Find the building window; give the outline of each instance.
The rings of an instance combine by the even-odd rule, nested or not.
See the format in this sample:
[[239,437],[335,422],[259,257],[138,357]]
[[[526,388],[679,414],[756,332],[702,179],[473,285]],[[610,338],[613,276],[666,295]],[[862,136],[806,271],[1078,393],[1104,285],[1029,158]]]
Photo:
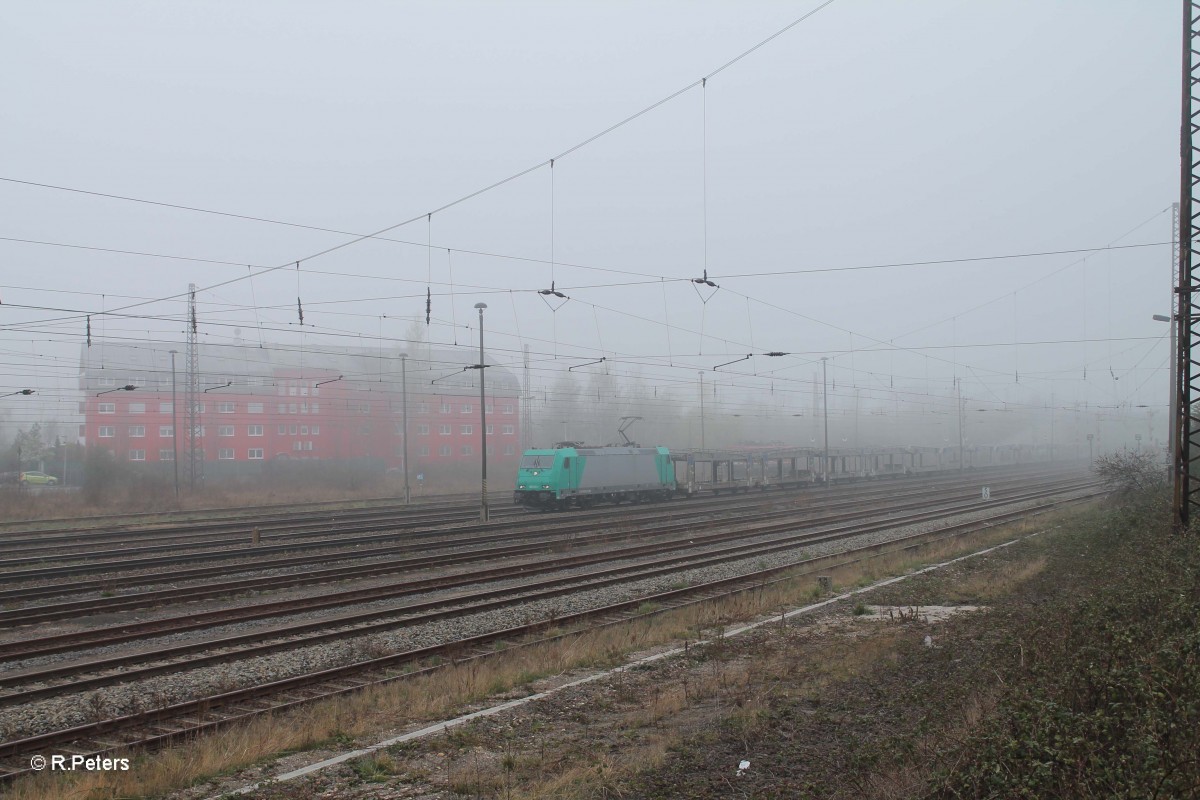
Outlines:
[[422,446],[419,448],[418,455],[421,456],[429,456],[430,452],[429,446]]
[[78,427],[77,434],[78,438],[82,439],[86,437],[86,425],[81,423]]
[[108,387],[115,386],[115,378],[109,377],[100,377],[98,380],[98,385],[102,387]]
[[303,450],[308,451],[313,451],[313,441],[305,441]]
[[230,425],[223,425],[218,427],[218,437],[231,437],[235,435],[234,426]]
[[514,413],[514,406],[510,405],[506,405],[502,407],[502,414],[510,415]]
[[132,414],[138,414],[145,413],[145,403],[130,403],[128,407],[128,412]]
[[307,426],[301,426],[300,429],[300,435],[305,435],[306,437],[309,433],[309,427]]
[[319,435],[319,426],[317,425],[312,425],[310,429],[311,433],[311,435]]
[[287,426],[283,424],[279,424],[277,427],[277,435],[286,435],[287,431]]
[[277,413],[281,414],[285,414],[287,411],[287,405],[282,403],[277,404]]
[[249,460],[262,460],[264,457],[264,450],[261,448],[252,448],[247,451]]
[[98,413],[103,414],[115,414],[115,403],[107,402],[109,403],[98,403]]
[[494,455],[494,449],[492,445],[488,445],[486,449],[487,455],[490,456]]
[[404,436],[404,427],[402,423],[395,423],[394,426],[394,432],[396,436]]
[[469,435],[473,433],[473,425],[461,425],[460,428],[460,433],[463,435]]
[[429,425],[425,424],[421,424],[417,425],[417,435],[428,435],[430,431]]
[[145,450],[129,450],[129,457],[131,461],[145,461]]
[[416,409],[416,413],[421,414],[429,414],[429,405],[423,402],[417,404]]
[[359,429],[360,435],[372,435],[372,427],[368,425],[361,425]]
[[217,405],[217,413],[234,413],[235,409],[235,403],[231,402],[219,402]]
[[139,426],[129,426],[128,432],[130,437],[139,438],[143,438],[145,435],[145,426]]
[[440,407],[440,413],[445,414],[451,413],[452,409],[450,404],[446,403],[442,403]]
[[486,424],[486,434],[490,436],[491,435],[493,435],[493,426],[492,424],[488,424],[487,426]]
[[165,402],[161,402],[159,405],[159,413],[173,413],[173,403]]
[[370,403],[362,403],[357,406],[358,413],[366,415],[370,413]]
[[231,448],[222,448],[218,450],[218,460],[234,460],[234,450]]
[[485,407],[485,415],[489,415],[493,413],[493,405],[491,404],[486,404]]
[[159,434],[160,438],[173,438],[173,426],[159,426]]
[[439,435],[450,435],[452,431],[452,426],[447,424],[439,425]]
[[247,403],[247,412],[249,413],[260,414],[264,412],[264,404],[260,402],[258,403]]
[[309,392],[309,388],[306,386],[304,386],[300,388],[300,395],[303,396],[308,396]]
[[291,396],[296,396],[297,392],[297,390],[295,386],[289,386],[288,389],[288,395]]
[[319,413],[319,403],[311,403],[311,413],[315,414]]
[[502,435],[514,435],[514,425],[502,425]]
[[128,383],[130,383],[136,386],[146,386],[146,379],[145,375],[135,375],[129,379]]
[[452,455],[452,450],[451,446],[447,445],[443,445],[439,447],[439,455],[444,456],[448,456]]
[[468,456],[472,455],[473,451],[471,445],[463,445],[460,450],[461,456]]
[[264,425],[248,425],[248,435],[252,437],[260,437],[264,435]]
[[513,445],[509,444],[510,445],[505,445],[503,450],[503,454],[507,456],[515,455],[515,449]]
[[115,426],[100,426],[98,429],[98,436],[101,438],[113,438],[115,435]]
[[288,431],[289,435],[298,435],[298,424],[292,424],[288,426]]
[[174,461],[174,453],[172,449],[159,449],[158,460],[164,462],[169,462]]
[[299,407],[300,411],[299,413],[304,414],[308,414],[308,405],[305,401],[304,403],[300,403]]
[[293,414],[297,414],[297,404],[291,402],[288,406],[288,413]]
[[472,413],[473,408],[471,404],[462,404],[460,408],[460,413],[465,414]]
[[300,451],[302,447],[302,443],[298,440],[293,442],[293,451]]

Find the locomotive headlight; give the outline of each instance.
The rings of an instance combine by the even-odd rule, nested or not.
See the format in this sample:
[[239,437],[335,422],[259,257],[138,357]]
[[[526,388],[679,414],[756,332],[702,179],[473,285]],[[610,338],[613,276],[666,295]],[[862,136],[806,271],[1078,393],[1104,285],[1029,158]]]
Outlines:
[[522,484],[517,488],[521,489],[525,489],[526,487],[526,486]]
[[542,488],[544,489],[548,489],[551,487],[548,485],[543,485]]

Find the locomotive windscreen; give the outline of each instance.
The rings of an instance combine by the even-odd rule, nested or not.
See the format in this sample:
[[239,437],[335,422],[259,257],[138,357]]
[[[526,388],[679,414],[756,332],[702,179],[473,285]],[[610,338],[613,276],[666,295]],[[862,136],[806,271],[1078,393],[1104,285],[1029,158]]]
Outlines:
[[526,455],[521,458],[519,466],[522,469],[548,469],[553,467],[555,456],[552,454],[544,455]]

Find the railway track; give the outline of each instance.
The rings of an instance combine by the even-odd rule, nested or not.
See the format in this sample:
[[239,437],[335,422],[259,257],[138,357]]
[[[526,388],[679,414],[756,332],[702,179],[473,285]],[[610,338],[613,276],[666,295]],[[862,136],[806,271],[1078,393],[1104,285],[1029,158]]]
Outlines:
[[[120,573],[178,564],[250,560],[256,569],[262,569],[263,559],[308,550],[323,550],[322,554],[291,561],[291,565],[322,562],[337,558],[363,558],[373,555],[355,548],[434,539],[446,536],[445,522],[430,529],[420,522],[407,525],[376,521],[326,532],[326,537],[297,542],[240,547],[234,550],[224,546],[202,552],[135,558],[126,551],[119,560],[102,560],[112,555],[101,552],[77,553],[57,559],[43,557],[13,556],[0,559],[0,585],[106,573],[114,577]],[[456,535],[477,534],[484,536],[538,524],[550,526],[561,525],[563,519],[575,520],[661,515],[664,507],[671,513],[693,513],[738,502],[737,495],[673,503],[650,512],[643,506],[598,509],[566,515],[531,515],[512,510],[508,519],[492,523],[459,525],[453,528]],[[813,498],[813,502],[823,502],[827,496],[836,497],[847,491],[851,496],[893,491],[896,484],[890,482],[841,487],[825,492],[809,492],[798,496]],[[20,600],[23,594],[21,589],[0,590],[0,603]],[[906,482],[902,490],[909,492],[940,484],[923,481],[917,484]],[[1003,479],[1021,474],[1006,470],[999,470],[986,478]],[[145,580],[132,575],[127,583],[123,577],[120,585],[146,584]],[[953,481],[979,482],[985,476],[976,474]],[[757,496],[771,499],[788,496],[779,493],[764,493]],[[213,568],[211,574],[227,573],[229,566]],[[45,566],[50,560],[71,562],[61,566]],[[111,590],[118,584],[109,579],[101,588]],[[349,551],[338,556],[334,550]]]
[[[558,518],[548,529],[511,533],[518,525],[478,525],[446,531],[416,532],[402,542],[336,556],[328,553],[253,563],[257,571],[322,564],[345,559],[371,559],[371,563],[311,570],[300,573],[208,581],[203,586],[179,587],[179,583],[228,575],[231,567],[194,568],[88,581],[73,580],[69,585],[54,585],[0,590],[0,602],[12,605],[42,598],[110,590],[117,585],[169,584],[174,588],[110,597],[96,597],[44,606],[13,608],[0,612],[0,629],[67,618],[86,613],[94,614],[148,607],[169,602],[182,602],[252,591],[260,592],[382,575],[414,569],[497,558],[507,558],[619,540],[645,532],[623,531],[595,534],[598,521],[612,522],[615,518],[624,526],[648,522],[662,526],[662,510],[628,510],[618,515],[600,512]],[[739,514],[762,514],[764,505],[774,505],[776,496],[761,497],[755,501],[711,500],[671,508],[667,521],[681,523],[712,518],[714,513]],[[859,490],[846,496],[823,497],[809,506],[792,506],[773,512],[779,515],[813,513],[865,502],[891,501],[896,495],[894,487]],[[411,556],[414,542],[433,540],[442,552],[465,547],[486,548],[457,556],[441,555]],[[903,492],[905,499],[928,497],[951,488],[928,485]],[[994,483],[997,491],[1021,482],[1015,475]],[[73,570],[42,572],[45,578],[72,576]],[[503,545],[487,549],[493,542]]]
[[[551,622],[542,620],[532,623],[446,643],[224,693],[148,711],[0,744],[0,765],[8,769],[0,778],[10,779],[25,772],[19,758],[51,747],[71,744],[72,752],[105,753],[134,746],[151,747],[258,716],[400,678],[395,671],[420,664],[424,659],[456,653],[461,657],[482,657],[482,650],[501,638],[506,641],[536,634]],[[552,620],[555,625],[616,624],[648,601],[670,605],[698,601],[761,586],[798,566],[792,564],[632,600]],[[1071,485],[1078,495],[1079,483],[1026,492],[1025,499],[1040,496],[1037,508],[1016,511],[996,509],[985,519],[945,526],[937,531],[916,534],[888,543],[876,543],[836,557],[843,560],[857,558],[890,546],[913,546],[932,537],[957,535],[1080,500],[1078,496],[1066,500],[1058,496]],[[953,505],[871,524],[893,527],[911,523],[915,518],[930,519],[963,513],[960,505]],[[738,557],[756,554],[755,547],[796,548],[800,534],[790,540],[741,544]],[[813,535],[833,539],[854,536],[856,525],[846,524],[843,530],[823,530]],[[593,573],[594,580],[621,581],[630,578],[615,574],[632,566]],[[728,549],[704,554],[703,558],[728,561],[733,554]],[[643,565],[643,571],[680,569],[666,563]],[[578,587],[546,587],[543,592],[578,591]],[[809,562],[827,564],[833,556],[823,556]],[[504,599],[488,601],[485,593],[479,593],[484,602],[508,602]],[[457,612],[444,609],[434,614]]]
[[[571,576],[539,582],[538,586],[573,585],[576,592],[585,581],[632,574],[657,575],[658,567],[702,566],[725,559],[764,554],[896,526],[922,522],[957,511],[969,511],[982,508],[976,500],[946,504],[933,512],[917,511],[870,522],[860,521],[871,513],[854,512],[825,515],[814,519],[777,521],[785,512],[774,512],[738,520],[736,529],[701,535],[689,525],[668,525],[669,532],[684,533],[686,538],[492,569],[482,573],[474,571],[423,581],[304,598],[41,637],[31,637],[0,644],[0,660],[8,661],[81,650],[89,645],[104,646],[225,625],[314,611],[326,611],[354,603],[388,600],[515,578],[529,579],[539,575],[608,562],[672,554],[653,562],[610,569],[586,576]],[[182,666],[244,658],[317,642],[349,637],[425,622],[426,618],[386,621],[388,617],[454,606],[469,614],[480,610],[468,604],[492,601],[509,594],[511,598],[491,607],[557,594],[532,595],[523,587],[458,594],[445,599],[346,615],[256,631],[239,636],[174,646],[166,650],[85,662],[89,668],[123,668],[113,676],[121,681],[135,676],[126,667],[165,655],[184,656],[234,645],[248,644],[242,651],[188,659]],[[78,664],[0,674],[0,688],[8,688],[53,677],[80,675]],[[1022,502],[1089,486],[1089,482],[1075,482],[999,498],[983,507]],[[762,543],[732,544],[702,555],[675,553],[793,531],[799,527],[818,528]],[[50,694],[51,688],[0,695],[0,708]],[[928,499],[894,506],[893,513],[928,507]],[[324,631],[335,624],[348,628],[294,640],[295,635]],[[74,690],[102,685],[75,680],[66,686]],[[286,641],[275,645],[262,640],[284,636]],[[154,667],[158,675],[170,666]]]
[[[163,525],[104,528],[0,531],[0,543],[6,555],[0,565],[32,564],[77,559],[90,560],[102,555],[101,545],[109,545],[113,555],[125,558],[138,553],[173,552],[189,547],[244,546],[257,528],[260,541],[288,540],[335,535],[471,521],[477,517],[478,506],[471,501],[406,506],[398,503],[367,508],[319,509],[291,513],[189,521]],[[508,493],[503,498],[493,497],[493,514],[503,517],[521,516],[522,511],[508,506]],[[972,476],[1019,474],[1012,466],[970,472]],[[929,476],[903,478],[903,483],[930,482]],[[865,484],[847,484],[834,486],[834,491],[856,488]],[[891,476],[880,481],[894,482],[898,478]],[[703,494],[699,496],[711,498],[716,495]]]

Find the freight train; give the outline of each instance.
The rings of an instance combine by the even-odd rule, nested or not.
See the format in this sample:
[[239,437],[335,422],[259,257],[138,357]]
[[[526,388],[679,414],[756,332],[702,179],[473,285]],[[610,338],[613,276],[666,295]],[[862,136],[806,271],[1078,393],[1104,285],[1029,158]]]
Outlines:
[[669,499],[677,493],[673,462],[666,447],[645,448],[629,446],[625,447],[564,447],[553,449],[531,449],[524,453],[519,464],[514,503],[531,509],[556,510],[571,507],[588,508],[599,503],[643,502]]

